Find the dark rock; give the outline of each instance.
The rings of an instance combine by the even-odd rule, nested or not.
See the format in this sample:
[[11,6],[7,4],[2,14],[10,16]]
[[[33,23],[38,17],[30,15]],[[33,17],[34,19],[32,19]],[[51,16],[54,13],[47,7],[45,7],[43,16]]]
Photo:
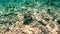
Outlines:
[[47,9],[47,11],[50,11],[50,9]]
[[30,14],[24,14],[24,19],[28,18],[32,18]]
[[49,21],[49,18],[45,18],[46,21]]
[[32,19],[29,19],[25,20],[23,24],[29,25],[33,20]]
[[26,24],[29,25],[33,20],[31,16],[27,14],[25,14],[24,17],[24,23],[22,24]]
[[55,21],[55,18],[53,18],[52,21]]
[[57,20],[57,23],[60,24],[60,20]]
[[41,21],[37,21],[44,26],[46,26],[46,24],[45,24]]

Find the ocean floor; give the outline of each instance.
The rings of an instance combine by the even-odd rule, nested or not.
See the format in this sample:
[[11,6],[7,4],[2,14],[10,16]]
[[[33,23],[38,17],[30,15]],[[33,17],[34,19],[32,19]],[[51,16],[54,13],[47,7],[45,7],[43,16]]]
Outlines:
[[0,0],[0,34],[60,34],[60,0]]

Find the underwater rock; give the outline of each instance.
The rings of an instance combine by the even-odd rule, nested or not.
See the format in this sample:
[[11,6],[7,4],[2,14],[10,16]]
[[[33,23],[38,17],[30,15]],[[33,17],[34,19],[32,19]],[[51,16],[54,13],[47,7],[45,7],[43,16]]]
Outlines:
[[57,20],[57,23],[60,24],[60,20]]
[[24,23],[22,24],[27,24],[27,25],[31,23],[33,20],[31,16],[32,15],[25,14],[24,17]]

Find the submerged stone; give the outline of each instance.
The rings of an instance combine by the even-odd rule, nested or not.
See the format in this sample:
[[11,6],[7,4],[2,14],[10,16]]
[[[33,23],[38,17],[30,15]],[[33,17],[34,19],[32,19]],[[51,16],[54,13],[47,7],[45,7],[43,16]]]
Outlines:
[[24,23],[23,24],[29,25],[33,20],[31,16],[27,14],[25,14],[24,17]]
[[57,23],[60,24],[60,20],[57,20]]
[[45,24],[41,21],[39,21],[37,22],[44,26],[46,26],[46,24]]

